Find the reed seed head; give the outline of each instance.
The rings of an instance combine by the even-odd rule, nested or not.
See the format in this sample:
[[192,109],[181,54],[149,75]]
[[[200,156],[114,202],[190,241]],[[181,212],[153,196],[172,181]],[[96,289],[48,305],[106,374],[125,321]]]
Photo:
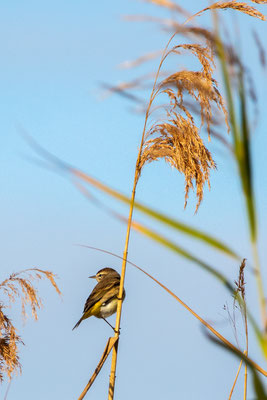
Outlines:
[[[44,277],[49,280],[56,290],[59,295],[60,291],[55,281],[55,276],[52,272],[42,270],[37,268],[33,268],[12,274],[0,284],[0,295],[4,295],[8,299],[9,303],[13,303],[16,299],[20,299],[21,303],[21,314],[23,319],[27,318],[26,309],[27,305],[30,309],[33,317],[36,321],[38,319],[37,310],[43,305],[37,291],[33,283],[34,280],[42,280]],[[18,345],[23,343],[14,325],[5,312],[6,307],[2,301],[0,304],[0,380],[3,380],[5,373],[10,379],[14,372],[21,372],[21,367],[18,352]]]

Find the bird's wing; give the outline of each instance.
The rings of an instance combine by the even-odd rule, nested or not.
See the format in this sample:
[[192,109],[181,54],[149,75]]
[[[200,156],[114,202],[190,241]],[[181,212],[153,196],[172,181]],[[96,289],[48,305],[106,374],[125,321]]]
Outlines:
[[119,287],[120,283],[120,278],[118,277],[113,277],[111,278],[105,278],[97,284],[91,293],[86,302],[84,308],[84,313],[88,312],[94,304],[101,300],[106,301],[111,297],[118,294]]

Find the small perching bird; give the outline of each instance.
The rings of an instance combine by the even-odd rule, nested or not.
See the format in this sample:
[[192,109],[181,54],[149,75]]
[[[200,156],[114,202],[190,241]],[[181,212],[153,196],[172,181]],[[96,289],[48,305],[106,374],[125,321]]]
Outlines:
[[[96,279],[98,283],[93,290],[87,300],[85,304],[83,314],[79,321],[76,324],[73,329],[77,328],[83,320],[93,316],[104,319],[106,323],[114,329],[109,322],[105,319],[115,313],[117,310],[118,299],[120,283],[120,276],[118,272],[111,268],[104,268],[97,272],[97,274],[88,278]],[[125,296],[125,291],[124,289],[122,300],[124,300]]]

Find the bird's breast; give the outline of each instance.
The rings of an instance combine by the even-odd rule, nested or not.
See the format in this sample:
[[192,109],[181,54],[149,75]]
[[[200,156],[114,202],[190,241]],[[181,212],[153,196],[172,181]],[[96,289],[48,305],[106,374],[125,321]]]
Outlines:
[[110,301],[101,305],[100,312],[100,317],[102,318],[106,318],[110,316],[116,312],[117,310],[118,299],[116,298],[115,298]]

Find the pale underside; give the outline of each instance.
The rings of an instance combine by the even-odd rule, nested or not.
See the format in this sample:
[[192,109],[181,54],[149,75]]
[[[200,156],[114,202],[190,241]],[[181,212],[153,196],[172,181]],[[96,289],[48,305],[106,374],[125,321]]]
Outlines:
[[102,304],[99,315],[95,315],[96,317],[101,318],[106,318],[110,316],[116,312],[117,308],[118,299],[116,298],[114,298],[114,299],[107,303]]

